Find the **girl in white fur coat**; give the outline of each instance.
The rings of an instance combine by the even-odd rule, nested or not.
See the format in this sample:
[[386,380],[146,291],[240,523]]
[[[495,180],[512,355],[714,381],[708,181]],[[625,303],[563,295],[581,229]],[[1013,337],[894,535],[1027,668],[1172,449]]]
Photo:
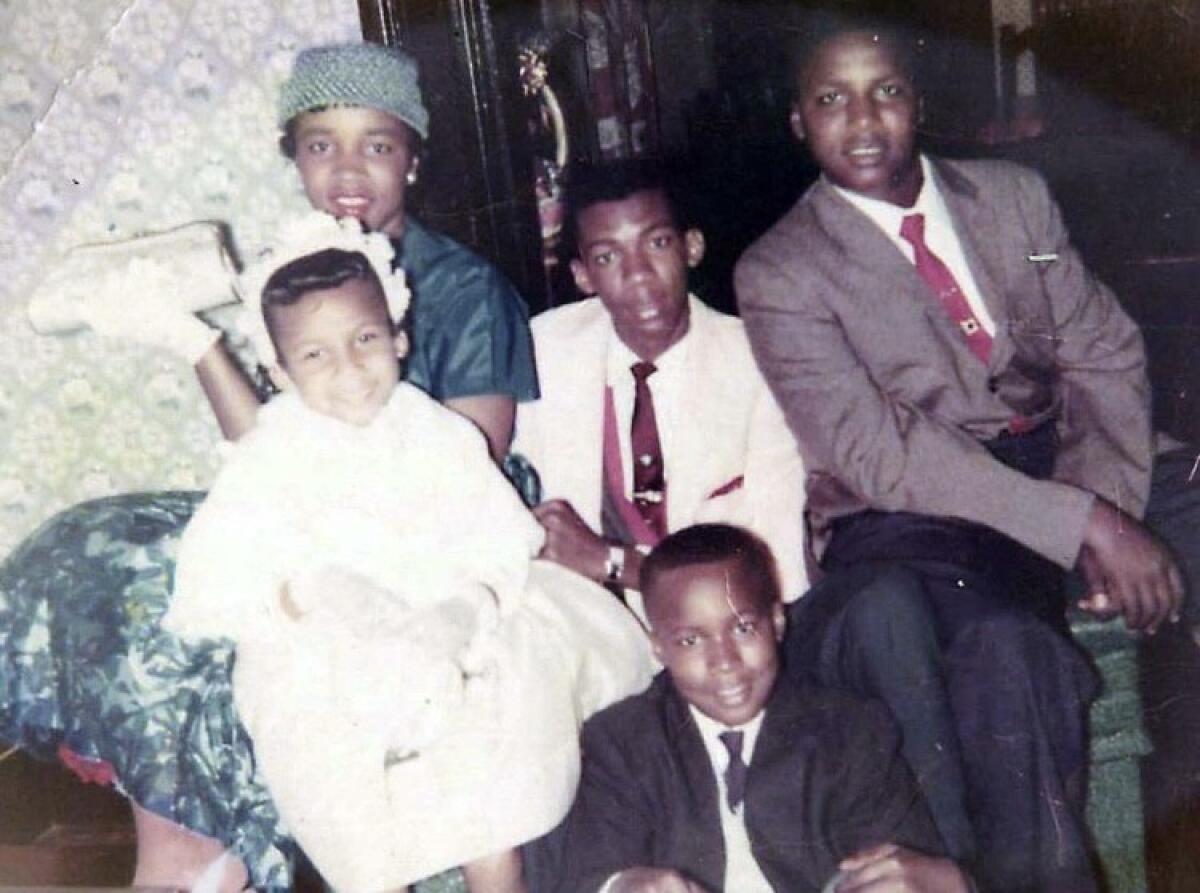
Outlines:
[[254,431],[239,441],[183,537],[167,627],[185,637],[229,637],[237,643],[234,696],[279,811],[319,871],[340,891],[388,891],[461,863],[471,891],[523,891],[517,845],[554,828],[571,804],[579,772],[578,727],[590,713],[645,686],[654,668],[643,633],[633,617],[603,589],[555,565],[535,560],[543,531],[490,460],[484,438],[468,422],[398,379],[407,341],[396,325],[408,298],[401,271],[391,271],[391,246],[382,236],[362,234],[357,223],[313,213],[287,232],[285,245],[246,276],[248,328],[261,355],[278,357],[270,372],[284,392],[261,411]]

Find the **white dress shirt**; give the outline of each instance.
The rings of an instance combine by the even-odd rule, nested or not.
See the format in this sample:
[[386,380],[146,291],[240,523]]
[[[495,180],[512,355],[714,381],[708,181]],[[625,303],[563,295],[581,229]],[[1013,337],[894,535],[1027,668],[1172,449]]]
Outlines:
[[888,202],[869,198],[834,185],[835,190],[876,224],[889,238],[909,261],[915,265],[913,245],[899,235],[903,218],[912,214],[922,214],[925,218],[925,240],[928,247],[950,270],[964,295],[973,314],[989,335],[995,336],[995,322],[984,301],[968,264],[960,241],[941,193],[933,177],[931,165],[924,155],[920,157],[924,183],[913,207],[905,209]]
[[772,893],[773,889],[753,856],[745,822],[745,803],[735,811],[728,806],[725,775],[730,759],[729,751],[719,737],[724,731],[739,731],[743,732],[742,759],[749,767],[763,719],[763,710],[743,726],[726,727],[689,705],[689,709],[698,727],[716,777],[722,831],[726,856],[724,889],[733,893]]

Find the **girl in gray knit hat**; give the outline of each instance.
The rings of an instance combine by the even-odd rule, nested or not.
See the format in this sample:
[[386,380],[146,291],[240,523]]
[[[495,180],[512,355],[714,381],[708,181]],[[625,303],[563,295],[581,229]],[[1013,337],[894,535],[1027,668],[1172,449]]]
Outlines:
[[399,48],[363,43],[310,48],[299,53],[290,78],[281,87],[278,105],[278,123],[284,133],[280,148],[296,163],[312,206],[340,216],[354,216],[371,229],[399,238],[405,230],[405,195],[407,187],[416,182],[421,145],[428,135],[429,118],[419,90],[415,60]]
[[[538,397],[526,305],[507,279],[490,264],[450,238],[427,229],[406,212],[407,191],[417,182],[422,148],[429,132],[429,115],[421,96],[415,59],[399,48],[366,43],[312,47],[298,54],[290,77],[281,87],[278,109],[282,151],[295,162],[312,206],[338,216],[351,216],[392,238],[414,294],[410,319],[412,347],[404,375],[408,381],[472,420],[486,434],[493,457],[500,460],[509,449],[516,403]],[[257,403],[243,376],[236,374],[224,351],[216,350],[203,357],[197,368],[223,427],[237,435],[251,424]]]

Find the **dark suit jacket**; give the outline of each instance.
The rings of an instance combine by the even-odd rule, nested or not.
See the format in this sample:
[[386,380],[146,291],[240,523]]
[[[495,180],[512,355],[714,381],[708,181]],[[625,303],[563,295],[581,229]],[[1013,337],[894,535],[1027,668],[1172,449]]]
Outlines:
[[[933,169],[980,292],[998,326],[990,361],[981,364],[909,261],[878,227],[822,179],[741,258],[735,276],[740,308],[756,357],[801,446],[808,472],[808,505],[819,550],[833,518],[868,508],[962,518],[991,527],[1065,567],[1073,566],[1094,493],[1137,515],[1145,508],[1152,458],[1149,393],[1141,335],[1107,289],[1089,274],[1073,246],[1041,178],[1011,163],[933,161]],[[979,441],[995,437],[1018,412],[1035,420],[1055,416],[1061,441],[1052,480],[1035,480],[992,461]]]
[[[941,843],[909,771],[898,754],[898,738],[883,706],[840,692],[798,685],[781,677],[768,704],[748,773],[744,816],[755,857],[774,889],[788,893],[816,892],[835,874],[838,860],[868,845],[894,841],[940,855]],[[647,691],[607,708],[585,724],[583,732],[583,775],[575,804],[559,834],[561,874],[558,890],[574,893],[597,890],[613,873],[634,866],[674,868],[714,891],[721,891],[725,861],[715,773],[691,713],[664,671]]]

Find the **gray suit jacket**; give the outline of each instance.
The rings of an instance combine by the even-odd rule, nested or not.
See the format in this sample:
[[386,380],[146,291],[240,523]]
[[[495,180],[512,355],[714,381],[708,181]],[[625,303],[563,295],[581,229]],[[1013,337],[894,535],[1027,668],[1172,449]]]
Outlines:
[[[976,359],[948,316],[909,262],[878,227],[822,179],[741,258],[735,273],[739,305],[756,358],[798,438],[808,470],[808,502],[818,551],[832,519],[866,508],[955,517],[987,525],[1066,567],[1074,564],[1094,493],[1137,516],[1145,509],[1152,458],[1149,393],[1141,335],[1110,292],[1084,268],[1043,181],[1033,172],[1003,162],[934,160],[934,171],[971,269],[998,329],[988,365]],[[998,435],[1015,413],[1035,419],[1056,417],[1061,446],[1052,480],[1035,481],[994,461],[979,442]]]

